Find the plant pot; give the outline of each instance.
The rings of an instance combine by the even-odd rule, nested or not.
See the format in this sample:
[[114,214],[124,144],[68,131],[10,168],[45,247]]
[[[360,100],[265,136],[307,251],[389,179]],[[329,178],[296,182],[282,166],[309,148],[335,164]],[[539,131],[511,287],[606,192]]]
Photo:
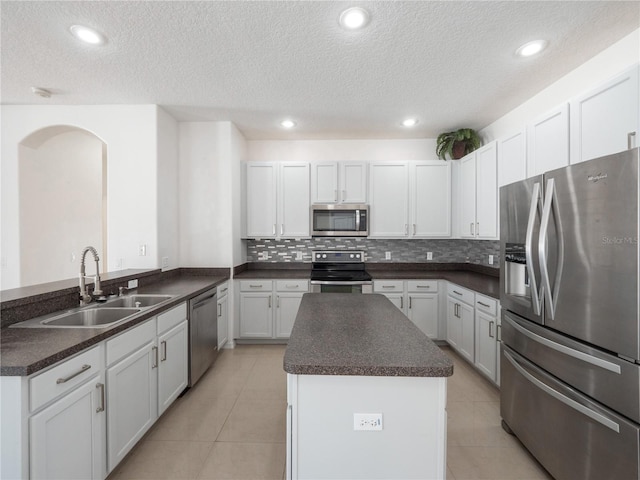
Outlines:
[[453,145],[452,152],[452,158],[456,160],[462,158],[465,154],[466,146],[466,142],[462,141],[455,141]]

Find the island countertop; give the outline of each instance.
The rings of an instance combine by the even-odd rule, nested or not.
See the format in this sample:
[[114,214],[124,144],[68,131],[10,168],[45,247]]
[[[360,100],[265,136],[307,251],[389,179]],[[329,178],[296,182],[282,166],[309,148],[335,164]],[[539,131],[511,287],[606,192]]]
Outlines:
[[453,375],[453,362],[443,352],[383,295],[375,294],[365,295],[334,293],[312,293],[304,294],[284,357],[284,370],[288,373],[302,375],[408,376],[417,377],[447,377]]

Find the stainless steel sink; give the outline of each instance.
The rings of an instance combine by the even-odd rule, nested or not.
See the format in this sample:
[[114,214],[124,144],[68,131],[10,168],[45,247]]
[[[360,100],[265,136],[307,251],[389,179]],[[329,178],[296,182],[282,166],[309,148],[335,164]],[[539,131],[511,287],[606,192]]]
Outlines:
[[120,307],[139,308],[143,308],[153,306],[163,302],[172,298],[175,296],[169,295],[136,294],[132,295],[121,297],[108,301],[97,307],[101,309]]
[[64,314],[40,322],[41,326],[58,327],[87,327],[91,328],[102,327],[106,327],[123,320],[139,312],[140,308],[92,308]]

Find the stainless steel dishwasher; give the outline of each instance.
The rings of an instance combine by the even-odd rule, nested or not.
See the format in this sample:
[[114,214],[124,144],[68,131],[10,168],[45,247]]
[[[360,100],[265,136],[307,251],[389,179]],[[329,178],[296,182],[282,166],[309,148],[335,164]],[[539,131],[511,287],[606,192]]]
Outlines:
[[217,356],[218,352],[217,311],[217,298],[216,289],[214,288],[203,293],[193,298],[189,302],[189,327],[190,331],[189,340],[189,387],[194,385],[214,362]]

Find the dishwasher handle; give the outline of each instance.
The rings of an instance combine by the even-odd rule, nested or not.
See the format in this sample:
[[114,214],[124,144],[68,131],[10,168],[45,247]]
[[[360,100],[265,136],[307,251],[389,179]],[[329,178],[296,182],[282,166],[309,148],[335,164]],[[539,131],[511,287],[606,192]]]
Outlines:
[[197,298],[197,301],[193,304],[191,308],[195,309],[199,307],[208,302],[216,299],[216,294],[214,291],[214,293],[203,298]]

